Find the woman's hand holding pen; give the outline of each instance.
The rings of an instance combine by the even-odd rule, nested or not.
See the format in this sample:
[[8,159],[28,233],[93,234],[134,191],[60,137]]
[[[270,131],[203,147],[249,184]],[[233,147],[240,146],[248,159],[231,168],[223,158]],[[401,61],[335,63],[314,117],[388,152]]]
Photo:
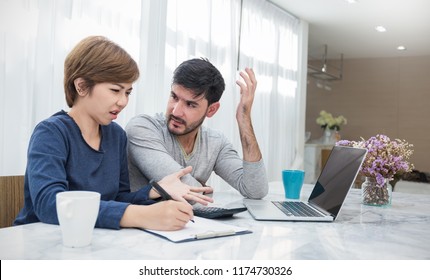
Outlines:
[[191,187],[181,182],[180,178],[185,175],[191,172],[192,168],[188,167],[177,172],[167,176],[158,182],[151,181],[152,188],[150,192],[150,198],[157,198],[161,197],[165,200],[151,205],[129,205],[126,209],[120,222],[120,227],[137,227],[158,230],[177,230],[185,227],[188,222],[193,221],[194,216],[192,207],[186,200],[191,200],[206,205],[210,202],[213,202],[212,198],[196,192],[203,192],[208,190],[208,187]]
[[208,203],[213,202],[212,198],[202,194],[203,193],[212,191],[212,188],[208,187],[192,187],[188,185],[181,182],[180,178],[185,175],[191,172],[192,168],[193,167],[189,166],[177,172],[167,176],[162,179],[158,183],[173,199],[181,202],[194,201],[203,205],[207,205]]
[[213,191],[211,187],[192,187],[181,182],[180,178],[185,175],[191,172],[192,168],[188,167],[165,177],[157,183],[151,180],[151,184],[153,187],[150,192],[150,198],[156,198],[161,197],[165,200],[151,205],[129,205],[126,209],[120,222],[121,227],[138,227],[159,230],[177,230],[183,228],[190,220],[193,221],[194,216],[192,207],[186,200],[191,200],[206,205],[210,202],[213,202],[213,199],[200,193]]
[[183,229],[194,217],[192,207],[190,204],[173,200],[168,200],[148,205],[134,205],[132,204],[127,207],[120,222],[120,227],[134,227],[157,230],[165,230],[169,231]]

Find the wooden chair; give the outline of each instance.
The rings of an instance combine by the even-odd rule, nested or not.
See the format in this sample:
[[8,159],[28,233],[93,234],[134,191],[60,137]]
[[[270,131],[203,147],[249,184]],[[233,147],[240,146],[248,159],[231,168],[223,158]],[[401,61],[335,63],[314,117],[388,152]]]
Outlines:
[[24,176],[0,176],[0,228],[12,226],[14,220],[24,204]]
[[328,159],[331,152],[331,149],[322,149],[321,152],[321,170],[323,169]]

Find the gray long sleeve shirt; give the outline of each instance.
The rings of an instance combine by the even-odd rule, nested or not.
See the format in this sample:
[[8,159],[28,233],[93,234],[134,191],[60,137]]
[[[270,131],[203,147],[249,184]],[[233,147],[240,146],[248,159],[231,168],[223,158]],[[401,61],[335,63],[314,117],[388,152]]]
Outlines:
[[230,185],[241,193],[244,197],[256,199],[264,197],[268,191],[268,184],[266,172],[263,160],[256,162],[249,162],[243,161],[226,137],[218,131],[202,126],[200,127],[192,153],[186,155],[176,137],[169,132],[164,115],[158,114],[153,117],[143,114],[132,118],[126,127],[128,139],[128,155],[130,180],[132,192],[147,184],[150,179],[160,180],[165,176],[178,171],[187,166],[193,166],[192,172],[182,177],[183,182],[192,186],[200,186],[205,184],[213,171]]

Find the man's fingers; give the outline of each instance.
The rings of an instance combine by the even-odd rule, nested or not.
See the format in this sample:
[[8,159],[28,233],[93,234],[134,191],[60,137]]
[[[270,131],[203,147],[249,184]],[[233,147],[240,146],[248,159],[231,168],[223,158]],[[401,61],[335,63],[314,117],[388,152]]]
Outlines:
[[212,188],[208,186],[203,186],[205,187],[190,187],[190,191],[198,193],[212,193],[213,191],[213,189]]
[[256,86],[257,82],[255,76],[255,74],[252,68],[246,68],[245,70],[249,77],[253,85]]
[[204,194],[212,194],[213,192],[213,188],[209,186],[206,186],[204,187],[205,189],[203,193]]
[[187,166],[176,173],[178,179],[179,178],[180,178],[187,174],[189,174],[192,170],[192,166]]
[[175,200],[181,202],[187,203],[188,204],[187,200],[183,197],[181,196],[177,196],[179,197],[175,197]]
[[208,201],[204,199],[199,198],[193,195],[188,194],[184,196],[187,200],[193,201],[200,204],[207,206],[210,203],[208,202],[213,202],[213,199],[212,201]]
[[247,86],[248,91],[251,93],[253,93],[256,87],[256,81],[254,73],[252,69],[248,68],[245,69],[245,70],[247,74],[246,76],[245,73],[242,72],[241,75],[245,82]]
[[237,79],[236,83],[240,88],[241,90],[241,94],[246,88],[246,86],[242,81],[238,80]]
[[193,200],[198,201],[195,199],[201,199],[209,202],[213,202],[213,199],[211,197],[198,193],[192,192],[188,192],[190,193],[185,194]]
[[238,74],[242,77],[243,81],[239,80],[236,81],[237,85],[239,85],[241,89],[241,93],[247,91],[250,93],[254,93],[257,83],[254,72],[252,68],[245,68],[245,71],[246,72],[242,71]]
[[199,193],[193,192],[192,191],[184,195],[184,197],[185,199],[194,201],[198,203],[206,205],[213,202],[213,199],[210,197]]

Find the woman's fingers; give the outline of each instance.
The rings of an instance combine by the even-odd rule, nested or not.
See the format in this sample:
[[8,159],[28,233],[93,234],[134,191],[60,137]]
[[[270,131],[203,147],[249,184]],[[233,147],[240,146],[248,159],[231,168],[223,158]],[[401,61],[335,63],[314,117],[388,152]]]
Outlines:
[[181,203],[178,205],[178,209],[182,214],[183,215],[178,215],[177,219],[178,219],[186,224],[187,223],[194,218],[194,216],[191,205],[187,203]]

